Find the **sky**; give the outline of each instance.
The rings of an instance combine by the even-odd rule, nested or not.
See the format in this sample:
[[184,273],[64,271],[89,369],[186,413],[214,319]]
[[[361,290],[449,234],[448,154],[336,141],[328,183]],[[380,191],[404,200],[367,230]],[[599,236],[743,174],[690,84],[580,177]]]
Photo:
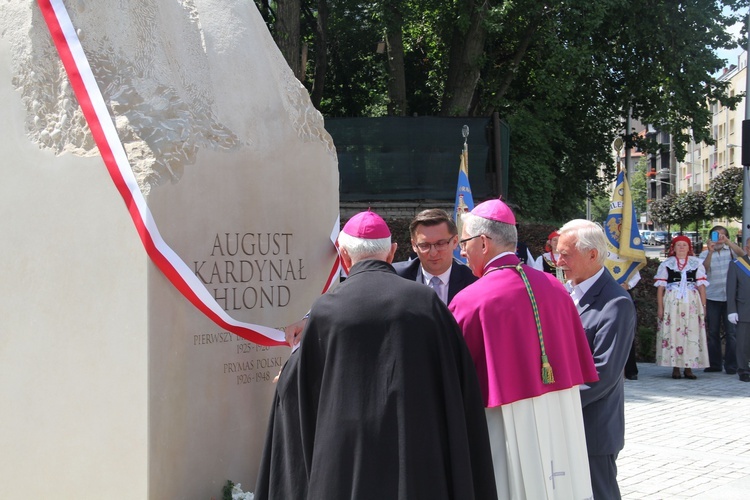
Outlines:
[[[738,64],[738,57],[747,47],[747,40],[745,37],[741,47],[730,50],[721,49],[716,51],[717,55],[726,61],[725,68],[733,64]],[[740,22],[731,27],[729,30],[732,36],[736,38],[740,36],[740,31],[744,24]],[[721,73],[720,69],[719,73]]]

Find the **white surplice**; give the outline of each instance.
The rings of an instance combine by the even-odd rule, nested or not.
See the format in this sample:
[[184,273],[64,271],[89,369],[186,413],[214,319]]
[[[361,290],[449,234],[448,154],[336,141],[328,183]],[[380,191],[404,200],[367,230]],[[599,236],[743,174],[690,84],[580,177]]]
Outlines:
[[558,391],[500,406],[486,409],[486,413],[499,500],[535,500],[539,499],[580,500],[593,498],[579,388],[575,386],[569,389]]

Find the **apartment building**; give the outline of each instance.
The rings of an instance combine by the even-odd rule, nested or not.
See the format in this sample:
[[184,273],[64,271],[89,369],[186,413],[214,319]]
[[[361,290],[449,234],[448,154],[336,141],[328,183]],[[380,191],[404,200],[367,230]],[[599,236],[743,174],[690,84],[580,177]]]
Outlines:
[[[677,162],[673,171],[676,177],[676,192],[693,191],[707,191],[710,181],[728,168],[741,166],[742,123],[745,118],[745,98],[733,111],[721,103],[712,103],[711,110],[713,115],[712,128],[712,134],[715,144],[710,146],[703,143],[697,144],[691,141],[687,146],[688,152],[683,162]],[[738,58],[737,63],[726,68],[719,80],[730,82],[729,96],[744,92],[746,87],[748,53],[744,51]]]

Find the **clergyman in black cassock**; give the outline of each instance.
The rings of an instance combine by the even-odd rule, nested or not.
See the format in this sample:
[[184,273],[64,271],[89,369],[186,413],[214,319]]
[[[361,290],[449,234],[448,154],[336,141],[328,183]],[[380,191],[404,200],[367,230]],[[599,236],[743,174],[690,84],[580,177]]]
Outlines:
[[496,489],[483,404],[474,366],[454,318],[430,287],[398,277],[390,263],[392,252],[388,260],[366,259],[354,262],[346,281],[314,303],[300,347],[291,357],[279,377],[255,493],[255,499],[496,499]]

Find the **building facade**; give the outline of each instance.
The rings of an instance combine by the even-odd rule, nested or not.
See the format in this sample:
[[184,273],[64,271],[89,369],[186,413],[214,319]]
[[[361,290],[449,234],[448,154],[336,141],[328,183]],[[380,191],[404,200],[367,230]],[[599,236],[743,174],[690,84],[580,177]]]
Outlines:
[[[710,146],[703,143],[696,144],[693,140],[687,147],[688,153],[683,161],[676,164],[677,192],[694,191],[707,191],[710,183],[713,178],[727,169],[741,166],[742,123],[745,118],[745,97],[739,105],[733,111],[721,103],[711,103],[711,110],[713,115],[712,128],[712,134],[715,144]],[[737,64],[733,64],[726,68],[719,80],[730,82],[729,96],[733,96],[746,90],[748,52],[743,52],[738,58]]]

